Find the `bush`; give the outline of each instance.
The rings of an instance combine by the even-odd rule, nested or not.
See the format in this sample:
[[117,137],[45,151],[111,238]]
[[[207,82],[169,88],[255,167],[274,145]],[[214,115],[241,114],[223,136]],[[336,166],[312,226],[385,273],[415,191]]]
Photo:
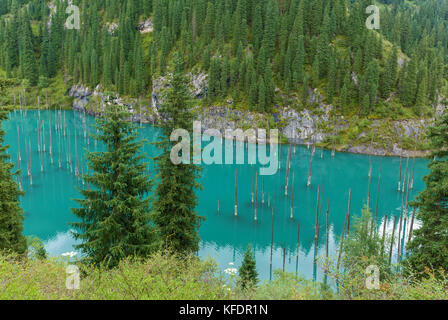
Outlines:
[[27,239],[28,252],[30,257],[42,260],[47,258],[47,253],[45,249],[44,245],[41,239],[38,238],[33,236],[28,236]]
[[189,300],[208,299],[228,299],[230,291],[224,287],[224,281],[217,271],[216,263],[210,260],[202,261],[194,256],[181,259],[171,254],[157,253],[145,260],[127,259],[121,262],[117,268],[110,270],[79,264],[78,265],[81,272],[80,290],[70,290],[65,287],[67,275],[66,270],[69,261],[58,258],[53,258],[45,260],[38,260],[9,255],[0,255],[0,299],[150,299],[185,299]]

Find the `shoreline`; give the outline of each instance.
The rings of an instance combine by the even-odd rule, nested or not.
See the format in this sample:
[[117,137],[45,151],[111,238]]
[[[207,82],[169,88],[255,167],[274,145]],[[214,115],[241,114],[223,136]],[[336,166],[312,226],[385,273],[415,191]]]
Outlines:
[[[322,145],[320,141],[313,146],[319,149],[336,152],[380,157],[393,157],[402,158],[404,157],[426,159],[430,156],[430,150],[420,151],[415,151],[400,149],[405,153],[405,155],[390,153],[382,149],[371,148],[368,146],[363,145],[351,146],[344,150],[341,146],[337,146],[333,149]],[[314,145],[305,141],[298,142],[285,136],[280,133],[277,145],[291,145],[302,146],[310,148]],[[84,107],[82,109],[78,107],[72,106],[72,108],[51,109],[41,108],[39,110],[66,111],[71,111],[80,113],[84,113],[89,116],[96,118],[100,113],[91,111]],[[140,123],[158,128],[160,128],[160,121],[152,121],[136,119],[131,111],[130,121],[134,123]],[[12,107],[6,107],[2,106],[0,109],[8,112],[19,111],[19,109]],[[28,110],[37,111],[39,107],[35,106],[29,106],[24,109]],[[201,128],[202,135],[208,128],[207,126]],[[222,139],[227,140],[225,133],[221,135]],[[256,144],[260,144],[260,140],[256,139]],[[244,140],[247,142],[252,143],[246,139]],[[259,128],[251,128],[256,130]],[[216,129],[221,132],[221,129]],[[233,129],[229,127],[228,129]]]

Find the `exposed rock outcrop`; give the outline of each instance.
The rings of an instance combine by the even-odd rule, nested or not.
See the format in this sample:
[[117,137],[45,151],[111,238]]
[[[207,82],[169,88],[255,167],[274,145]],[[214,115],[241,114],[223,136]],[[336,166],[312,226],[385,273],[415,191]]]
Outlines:
[[[201,121],[202,132],[209,129],[218,129],[224,137],[226,129],[256,129],[260,127],[267,128],[270,118],[274,119],[275,125],[279,130],[280,134],[287,138],[290,143],[302,144],[321,143],[337,134],[339,130],[346,130],[351,124],[342,116],[334,118],[331,114],[332,105],[326,105],[321,94],[316,90],[310,90],[309,103],[315,106],[313,110],[305,109],[298,111],[288,107],[283,108],[279,107],[270,115],[238,110],[233,107],[233,100],[228,100],[226,105],[203,107],[196,106],[192,108],[197,120]],[[420,120],[405,120],[389,121],[378,120],[368,121],[369,125],[360,129],[358,136],[350,145],[340,146],[339,151],[386,156],[426,156],[426,151],[403,150],[402,142],[411,139],[411,141],[421,141],[426,128],[433,123],[434,119],[424,119]],[[94,115],[99,114],[107,105],[114,104],[125,105],[131,114],[130,121],[150,123],[157,123],[164,120],[158,111],[162,102],[163,90],[169,87],[168,76],[153,80],[153,88],[150,101],[138,101],[134,99],[126,99],[105,94],[99,86],[93,91],[82,85],[73,86],[68,93],[74,98],[72,109]],[[190,93],[193,98],[200,99],[206,97],[208,88],[207,73],[191,73],[186,74],[190,81]],[[437,107],[437,115],[448,110],[447,106],[440,103]],[[372,143],[369,137],[373,134],[382,143]],[[384,133],[384,126],[387,130],[386,136],[382,137],[380,133]]]
[[84,112],[92,116],[96,116],[102,113],[107,105],[115,104],[116,105],[125,106],[131,115],[129,120],[136,122],[149,123],[155,123],[159,117],[158,112],[149,101],[139,101],[136,99],[126,99],[108,94],[105,94],[100,86],[97,86],[93,92],[89,88],[82,85],[75,85],[69,90],[68,95],[74,98],[72,106],[74,111]]
[[109,34],[112,35],[114,34],[118,27],[118,23],[114,22],[109,23],[109,22],[106,23],[106,27],[107,29]]
[[141,23],[137,26],[137,28],[142,34],[144,33],[153,32],[153,27],[152,23],[150,19],[147,19],[147,20]]
[[439,103],[436,107],[436,117],[438,117],[445,113],[446,112],[448,112],[448,105],[445,105],[441,103]]
[[[332,107],[321,104],[319,108],[322,112],[318,114],[306,109],[299,112],[289,108],[282,109],[280,113],[281,118],[286,120],[287,125],[282,130],[282,134],[287,137],[290,142],[298,144],[312,143],[321,143],[328,134],[326,134],[319,130],[319,126],[324,123],[329,121],[329,113]],[[311,99],[315,100],[316,98],[312,96]]]
[[[191,72],[187,74],[190,85],[190,92],[193,98],[201,99],[207,96],[208,92],[208,75],[204,73],[191,73]],[[152,104],[154,108],[158,109],[162,101],[162,94],[165,89],[169,88],[169,85],[167,81],[171,74],[169,74],[166,76],[153,79],[152,98]]]

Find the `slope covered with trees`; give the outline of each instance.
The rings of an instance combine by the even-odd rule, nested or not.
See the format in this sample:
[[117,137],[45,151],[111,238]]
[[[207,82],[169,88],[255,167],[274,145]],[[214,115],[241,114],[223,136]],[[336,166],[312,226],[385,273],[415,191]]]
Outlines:
[[[340,114],[385,117],[394,113],[416,116],[430,116],[434,112],[432,107],[446,91],[448,34],[447,29],[448,1],[427,0],[423,1],[377,1],[380,11],[380,30],[369,30],[365,24],[368,15],[365,11],[370,2],[341,0],[148,0],[123,0],[73,1],[80,9],[81,26],[79,30],[65,28],[67,3],[63,1],[23,0],[7,0],[1,5],[0,40],[1,45],[0,64],[5,76],[20,79],[27,86],[45,87],[51,85],[51,79],[61,73],[67,83],[81,83],[92,88],[100,84],[106,89],[134,97],[145,96],[150,93],[152,79],[165,74],[176,52],[182,54],[185,61],[185,72],[192,70],[208,73],[207,103],[211,103],[230,97],[238,104],[255,111],[268,112],[276,105],[289,105],[298,108],[306,104],[310,89],[317,88],[324,96],[327,103],[334,105]],[[140,33],[136,27],[148,18],[152,19],[153,32]]]

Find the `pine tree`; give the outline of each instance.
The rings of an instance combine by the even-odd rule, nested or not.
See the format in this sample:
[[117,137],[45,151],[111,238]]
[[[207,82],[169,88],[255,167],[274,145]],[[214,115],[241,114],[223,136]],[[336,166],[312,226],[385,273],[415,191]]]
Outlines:
[[241,0],[239,0],[237,4],[237,7],[233,15],[233,31],[232,48],[234,53],[236,52],[241,41],[243,44],[245,40],[242,35],[243,31],[243,17],[241,4]]
[[98,81],[98,57],[95,49],[94,48],[91,54],[90,67],[90,83],[91,87],[95,87],[97,85]]
[[156,143],[163,153],[155,158],[157,177],[160,181],[155,191],[155,196],[153,220],[160,235],[163,247],[179,253],[189,253],[196,252],[199,248],[199,239],[198,230],[200,222],[203,218],[198,216],[195,210],[198,200],[195,190],[200,187],[197,181],[201,170],[194,164],[181,163],[176,165],[170,159],[171,148],[177,143],[169,141],[173,130],[180,128],[187,130],[192,127],[193,117],[189,111],[189,104],[190,96],[187,86],[187,81],[183,74],[183,63],[178,55],[176,59],[176,69],[170,81],[170,87],[164,97],[164,101],[160,109],[161,113],[165,115],[165,120],[162,130],[162,139]]
[[6,39],[4,48],[6,57],[5,58],[5,66],[6,72],[8,77],[11,77],[13,72],[14,68],[18,66],[19,48],[18,42],[18,38],[19,26],[15,15],[13,15],[10,21],[7,25],[6,30]]
[[266,63],[266,59],[265,50],[263,46],[262,46],[259,52],[257,64],[257,73],[260,74],[264,74],[265,72]]
[[[419,80],[416,98],[416,106],[419,107],[424,106],[426,102],[427,94],[427,82],[426,77],[427,79],[427,74],[426,63],[422,63],[422,64],[419,71]],[[421,110],[417,108],[418,112]]]
[[258,97],[258,84],[257,77],[255,72],[252,72],[250,78],[251,79],[249,85],[249,94],[248,92],[249,99],[248,97],[249,108],[251,111],[255,110],[255,106],[257,105]]
[[415,101],[417,89],[417,59],[416,55],[413,55],[411,60],[408,65],[407,72],[403,84],[401,98],[402,103],[407,106],[411,106],[415,104]]
[[329,44],[330,34],[330,24],[329,17],[326,13],[319,37],[318,44],[318,48],[317,55],[319,58],[319,77],[321,78],[326,77],[329,69],[330,59],[330,48]]
[[377,94],[379,78],[379,67],[378,63],[376,59],[373,59],[373,60],[369,62],[367,68],[366,72],[364,76],[366,80],[366,92],[369,96],[369,105],[368,112],[372,111],[377,101]]
[[259,2],[258,1],[255,8],[253,26],[252,41],[255,53],[258,54],[258,51],[261,45],[262,40],[263,28],[262,15],[261,6]]
[[330,104],[333,102],[333,99],[336,92],[336,85],[337,77],[336,79],[337,69],[337,64],[335,54],[333,53],[330,64],[329,71],[328,80],[327,99],[327,103]]
[[386,67],[383,72],[381,78],[381,94],[382,98],[387,99],[388,99],[390,95],[394,88],[396,79],[398,52],[397,54],[397,49],[398,48],[394,47],[392,55],[388,58]]
[[220,78],[221,94],[224,98],[227,94],[227,92],[229,85],[229,76],[230,70],[229,62],[227,57],[225,57],[222,64]]
[[263,39],[263,46],[266,51],[266,56],[270,61],[274,55],[276,39],[276,18],[278,10],[276,1],[268,0],[268,2],[266,10],[265,25]]
[[256,262],[253,256],[253,253],[250,244],[249,244],[243,258],[243,260],[239,270],[240,285],[242,289],[247,289],[252,287],[256,285],[258,281],[258,274],[256,270]]
[[307,73],[305,73],[303,82],[302,91],[302,102],[303,106],[306,106],[308,104],[309,92],[309,77]]
[[149,200],[147,196],[151,189],[152,182],[147,174],[147,165],[144,161],[144,155],[140,153],[144,141],[137,142],[136,126],[126,121],[129,115],[123,107],[117,106],[111,106],[106,109],[104,118],[97,118],[97,127],[99,134],[93,137],[105,145],[105,151],[99,152],[88,152],[86,156],[89,163],[89,168],[94,172],[83,177],[91,187],[87,190],[79,190],[84,198],[75,200],[81,208],[73,208],[72,212],[82,221],[71,223],[75,230],[73,234],[76,239],[83,242],[75,247],[87,255],[87,260],[96,265],[104,264],[107,268],[115,267],[121,259],[130,256],[140,256],[145,257],[153,251],[154,245],[153,231],[149,224]]
[[360,102],[361,106],[361,109],[364,114],[368,114],[368,112],[370,108],[370,98],[368,94],[364,94],[366,95],[363,95]]
[[113,81],[112,57],[111,50],[110,37],[106,33],[104,47],[103,68],[103,81],[105,88],[110,89],[112,85]]
[[431,172],[424,179],[427,188],[419,194],[416,201],[413,205],[417,210],[416,217],[422,224],[420,228],[412,232],[414,236],[407,247],[411,253],[407,261],[414,272],[421,273],[419,276],[423,276],[423,272],[428,268],[437,272],[440,267],[444,270],[448,270],[448,171],[448,151],[446,147],[448,144],[448,113],[445,113],[441,118],[437,120],[435,126],[429,129],[428,136],[431,145],[432,153],[430,157],[434,159],[428,166]]
[[296,86],[298,82],[302,80],[303,76],[303,70],[305,59],[304,37],[301,35],[299,38],[296,52],[295,57],[292,68],[293,72],[293,81],[295,86]]
[[362,51],[360,48],[355,51],[355,53],[353,67],[353,71],[354,71],[360,75],[363,69]]
[[214,57],[211,61],[210,65],[209,76],[209,87],[208,91],[209,97],[212,100],[221,95],[221,87],[220,83],[221,77],[220,62],[218,58]]
[[[348,70],[345,75],[343,85],[346,89],[346,98],[345,103],[344,108],[345,106],[345,105],[349,105],[352,101],[352,83],[351,72],[352,71]],[[342,97],[342,94],[341,95]]]
[[211,41],[213,30],[213,24],[215,21],[214,11],[215,9],[213,3],[214,2],[208,2],[207,13],[206,18],[204,24],[204,30],[203,34],[205,39],[205,42],[208,43]]
[[347,108],[349,103],[348,94],[348,88],[346,84],[344,84],[341,90],[341,93],[339,101],[339,107],[340,107],[342,112],[343,112],[348,109]]
[[270,63],[268,62],[265,69],[266,71],[264,77],[266,89],[266,106],[265,111],[270,111],[271,107],[274,103],[275,95],[275,86],[274,82],[272,78],[272,71]]
[[[4,145],[4,138],[5,132],[0,128],[0,213],[0,250],[11,251],[22,255],[27,250],[26,239],[22,233],[23,229],[23,222],[24,218],[22,209],[20,207],[20,202],[19,197],[24,194],[19,191],[18,185],[13,178],[14,174],[10,173],[14,166],[14,164],[10,162],[10,157],[6,152],[8,147]],[[8,118],[6,112],[2,111],[0,113],[0,122]]]
[[23,77],[28,80],[31,86],[35,86],[37,83],[39,74],[38,71],[37,60],[34,54],[33,47],[33,38],[29,21],[29,16],[25,15],[21,20],[22,25],[20,53],[21,61],[21,67],[23,71]]
[[134,71],[136,86],[136,91],[137,95],[141,96],[145,94],[146,89],[148,81],[148,73],[145,65],[143,59],[143,51],[139,40],[138,39],[136,46],[135,56],[134,63]]
[[320,71],[320,66],[319,57],[320,56],[316,55],[312,67],[312,86],[313,88],[317,88],[319,84],[319,83],[320,75],[319,77]]
[[266,88],[265,83],[263,77],[259,77],[258,92],[258,111],[260,112],[264,112],[266,109]]
[[40,65],[39,70],[39,75],[43,77],[48,77],[48,65],[47,67],[48,61],[48,44],[49,46],[48,39],[48,29],[45,27],[43,27],[43,33],[41,47]]

